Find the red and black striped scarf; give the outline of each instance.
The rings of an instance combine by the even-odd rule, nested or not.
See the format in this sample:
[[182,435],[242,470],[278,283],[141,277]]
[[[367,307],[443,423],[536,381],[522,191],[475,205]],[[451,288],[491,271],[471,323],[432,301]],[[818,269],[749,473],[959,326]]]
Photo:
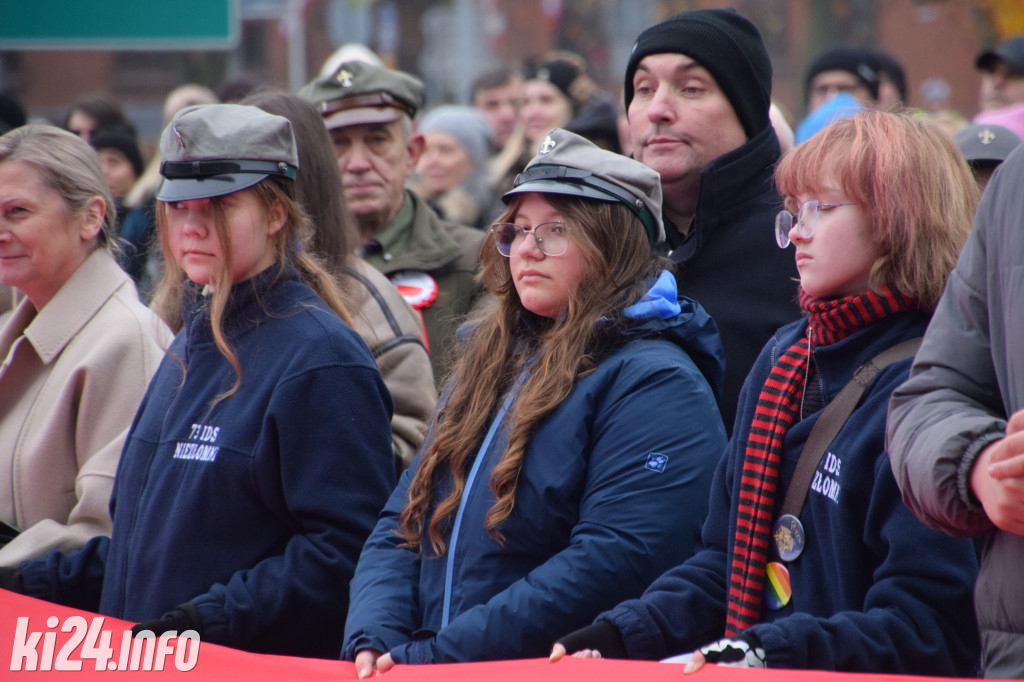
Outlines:
[[831,344],[890,315],[916,307],[916,302],[885,286],[879,294],[871,291],[840,299],[822,300],[809,297],[801,290],[800,301],[802,309],[808,313],[807,335],[788,349],[771,370],[759,395],[747,443],[741,476],[737,519],[730,570],[727,615],[725,636],[730,637],[756,623],[761,615],[766,564],[769,556],[777,495],[783,439],[788,429],[798,419],[807,373],[809,358],[813,347]]

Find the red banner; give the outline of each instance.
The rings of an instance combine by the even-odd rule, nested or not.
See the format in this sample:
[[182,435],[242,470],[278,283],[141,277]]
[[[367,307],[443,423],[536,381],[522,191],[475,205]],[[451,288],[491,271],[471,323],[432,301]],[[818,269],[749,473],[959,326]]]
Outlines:
[[[132,623],[60,606],[0,590],[0,675],[0,679],[15,679],[28,675],[55,680],[114,680],[141,677],[201,682],[301,680],[305,682],[348,680],[356,678],[353,664],[348,662],[253,654],[183,638],[155,638],[149,641],[131,640],[126,635]],[[552,665],[545,659],[421,666],[397,666],[385,674],[386,682],[524,682],[621,682],[628,679],[649,682],[681,682],[683,666],[675,664],[567,658]],[[890,675],[864,675],[783,670],[748,670],[708,665],[693,678],[698,682],[729,682],[741,680],[759,682],[926,682],[950,679]]]

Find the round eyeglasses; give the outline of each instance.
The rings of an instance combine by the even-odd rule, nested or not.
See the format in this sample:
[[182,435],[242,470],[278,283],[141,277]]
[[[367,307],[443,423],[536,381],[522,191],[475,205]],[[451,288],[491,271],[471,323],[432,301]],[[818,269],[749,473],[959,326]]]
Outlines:
[[854,205],[854,202],[829,204],[821,204],[815,199],[811,199],[804,202],[799,208],[796,216],[785,209],[777,214],[775,220],[775,234],[777,243],[780,248],[786,248],[791,244],[789,233],[795,223],[801,237],[808,239],[812,237],[817,227],[819,212],[829,210],[842,206]]
[[564,222],[546,222],[531,228],[511,223],[495,223],[490,230],[493,235],[497,249],[504,257],[509,257],[514,243],[524,234],[532,234],[538,249],[547,256],[557,257],[562,255],[567,251],[569,243],[568,228]]

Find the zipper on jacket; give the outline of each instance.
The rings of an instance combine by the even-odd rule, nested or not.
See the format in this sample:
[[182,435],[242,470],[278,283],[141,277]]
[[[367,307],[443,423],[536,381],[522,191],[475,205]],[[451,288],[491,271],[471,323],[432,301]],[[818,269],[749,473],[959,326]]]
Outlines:
[[452,529],[450,540],[447,550],[443,606],[441,628],[447,627],[450,620],[455,556],[461,524],[467,503],[476,478],[492,441],[526,376],[525,370],[510,391],[503,404],[493,420],[486,436],[478,451],[470,471],[468,475]]

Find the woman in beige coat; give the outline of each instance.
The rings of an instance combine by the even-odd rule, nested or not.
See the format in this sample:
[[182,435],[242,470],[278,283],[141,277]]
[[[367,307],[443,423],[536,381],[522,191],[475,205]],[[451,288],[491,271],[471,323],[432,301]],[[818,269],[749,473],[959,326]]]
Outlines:
[[124,437],[170,337],[167,327],[139,301],[135,285],[113,260],[114,208],[96,152],[77,136],[52,126],[29,125],[0,136],[0,282],[15,288],[23,298],[0,326],[0,519],[7,527],[0,527],[0,565],[11,566],[54,549],[73,550],[95,535],[110,533],[108,502]]

